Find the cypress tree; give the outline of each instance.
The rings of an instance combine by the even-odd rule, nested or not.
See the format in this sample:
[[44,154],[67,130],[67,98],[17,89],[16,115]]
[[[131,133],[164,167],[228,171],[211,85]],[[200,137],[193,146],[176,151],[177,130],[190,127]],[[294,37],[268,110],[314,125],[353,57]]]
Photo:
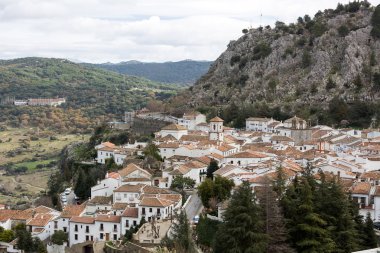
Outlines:
[[176,222],[173,224],[172,241],[174,247],[178,252],[189,253],[195,252],[195,248],[194,243],[191,237],[191,230],[189,222],[186,213],[183,211],[181,211],[176,218]]
[[208,166],[206,174],[207,178],[211,178],[211,179],[213,178],[213,174],[217,169],[218,171],[219,167],[217,161],[216,162],[213,158],[213,160],[211,160],[209,166]]
[[265,233],[262,210],[256,202],[255,195],[254,195],[248,182],[244,182],[236,191],[233,195],[227,209],[224,214],[224,222],[219,226],[214,247],[214,253],[233,253],[237,252],[256,253],[262,253],[266,252],[267,244],[267,236]]

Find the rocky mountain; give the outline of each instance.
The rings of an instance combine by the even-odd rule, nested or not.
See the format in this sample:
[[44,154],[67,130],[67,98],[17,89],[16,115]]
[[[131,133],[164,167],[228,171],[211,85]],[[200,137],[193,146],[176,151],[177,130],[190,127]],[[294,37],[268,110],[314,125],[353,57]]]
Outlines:
[[132,61],[122,62],[115,64],[111,63],[95,64],[85,64],[120,73],[139,77],[143,77],[157,82],[166,83],[172,83],[184,85],[191,85],[204,74],[207,72],[210,66],[211,62],[207,61],[201,61],[186,60],[182,61],[175,62],[153,63],[149,63],[136,61]]
[[[278,21],[273,29],[269,26],[249,30],[244,29],[243,34],[240,38],[229,43],[227,49],[211,66],[209,71],[194,84],[182,98],[189,98],[186,104],[195,107],[213,107],[217,106],[223,108],[233,105],[240,108],[260,104],[284,113],[297,113],[305,117],[323,118],[327,115],[323,111],[334,109],[343,111],[339,117],[327,120],[337,122],[344,120],[350,120],[350,105],[359,103],[378,107],[367,112],[366,124],[380,112],[378,108],[380,81],[380,6],[372,7],[367,1],[359,2],[355,1],[345,5],[339,4],[337,8],[320,11],[312,18],[306,16],[298,18],[297,22],[288,25]],[[262,113],[272,117],[273,111],[268,110]],[[260,114],[256,111],[247,114]],[[339,108],[330,108],[335,105]]]

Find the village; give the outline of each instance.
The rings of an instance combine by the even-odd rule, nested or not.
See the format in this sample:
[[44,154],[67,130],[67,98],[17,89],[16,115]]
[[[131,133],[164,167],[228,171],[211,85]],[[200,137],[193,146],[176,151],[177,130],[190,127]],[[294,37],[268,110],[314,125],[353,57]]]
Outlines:
[[[211,162],[217,162],[218,168],[213,174],[233,181],[236,188],[244,182],[249,183],[253,191],[276,177],[280,167],[289,183],[307,167],[311,168],[316,177],[322,172],[326,177],[336,177],[358,205],[361,215],[366,216],[368,212],[375,223],[380,220],[380,129],[335,129],[322,125],[311,126],[306,120],[295,116],[282,122],[271,118],[246,118],[246,130],[239,130],[224,126],[224,121],[219,117],[214,117],[207,122],[206,116],[198,112],[191,112],[178,119],[170,116],[168,124],[155,133],[153,143],[158,149],[163,162],[160,177],[153,175],[150,171],[135,163],[125,163],[132,154],[143,156],[142,150],[149,144],[144,142],[127,143],[118,146],[110,142],[101,143],[95,147],[97,154],[96,163],[104,164],[109,158],[122,167],[119,171],[107,173],[105,178],[91,188],[91,198],[80,204],[66,202],[66,197],[71,191],[62,193],[63,212],[43,206],[39,206],[23,210],[11,210],[4,206],[0,211],[0,226],[7,231],[19,223],[24,223],[33,236],[47,242],[58,230],[68,234],[68,243],[62,246],[48,244],[48,252],[64,252],[65,246],[70,247],[73,252],[94,252],[100,243],[112,242],[113,247],[119,245],[127,233],[134,228],[131,245],[146,252],[158,245],[166,235],[170,236],[172,226],[178,213],[182,210],[186,213],[190,223],[196,225],[203,208],[196,189],[206,178],[207,169]],[[173,190],[171,184],[178,177],[191,179],[196,183],[186,196]],[[22,252],[16,248],[18,243],[14,241],[9,243],[0,242],[0,252]],[[208,216],[213,219],[222,220],[225,203],[218,203],[218,211],[216,216]],[[151,112],[142,112],[138,117],[145,118],[153,117]]]

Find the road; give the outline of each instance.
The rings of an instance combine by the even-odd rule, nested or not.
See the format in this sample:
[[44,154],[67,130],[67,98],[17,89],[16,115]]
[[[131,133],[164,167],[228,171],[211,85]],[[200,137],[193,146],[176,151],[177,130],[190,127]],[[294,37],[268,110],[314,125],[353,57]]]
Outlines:
[[[71,205],[76,204],[75,195],[73,190],[67,195],[65,195],[67,200],[67,205]],[[64,204],[65,203],[61,202],[62,206],[64,206]],[[65,194],[63,193],[60,194],[60,199],[62,195],[61,194]]]
[[197,192],[195,191],[193,191],[189,203],[188,202],[185,208],[185,211],[190,222],[193,220],[194,216],[199,215],[203,207],[201,200],[197,194]]

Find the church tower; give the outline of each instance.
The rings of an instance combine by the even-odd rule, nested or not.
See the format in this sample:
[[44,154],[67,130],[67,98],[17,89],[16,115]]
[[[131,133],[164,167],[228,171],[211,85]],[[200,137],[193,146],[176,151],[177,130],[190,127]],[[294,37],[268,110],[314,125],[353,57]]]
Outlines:
[[223,131],[223,122],[224,122],[221,118],[217,117],[214,118],[210,120],[210,124],[209,139],[213,141],[218,141],[222,142],[224,138]]

